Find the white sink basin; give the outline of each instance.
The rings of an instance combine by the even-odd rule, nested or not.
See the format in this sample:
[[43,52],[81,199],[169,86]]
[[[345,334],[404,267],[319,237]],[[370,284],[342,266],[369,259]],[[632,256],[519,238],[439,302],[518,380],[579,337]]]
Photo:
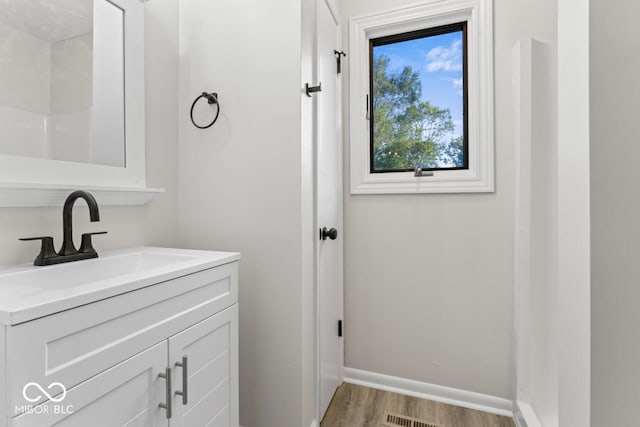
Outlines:
[[43,267],[25,266],[0,270],[0,324],[16,324],[85,304],[135,290],[147,286],[238,260],[241,256],[237,253],[145,247],[103,253],[99,258]]

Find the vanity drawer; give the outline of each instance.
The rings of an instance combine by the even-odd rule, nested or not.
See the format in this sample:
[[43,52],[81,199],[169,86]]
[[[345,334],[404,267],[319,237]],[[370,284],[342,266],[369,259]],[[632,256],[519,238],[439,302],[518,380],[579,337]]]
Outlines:
[[55,382],[60,382],[68,389],[218,312],[237,302],[238,276],[238,262],[224,265],[192,274],[14,326],[7,329],[7,335],[8,411],[9,416],[17,415],[14,407],[29,404],[22,395],[22,389],[29,382],[36,382],[44,388]]

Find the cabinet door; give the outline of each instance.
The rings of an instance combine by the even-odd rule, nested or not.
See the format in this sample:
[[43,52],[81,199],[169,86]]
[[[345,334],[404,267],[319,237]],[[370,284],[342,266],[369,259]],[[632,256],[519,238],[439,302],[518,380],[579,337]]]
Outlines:
[[[163,403],[166,396],[166,384],[164,379],[158,377],[158,373],[164,373],[167,365],[168,344],[166,340],[141,353],[68,390],[66,397],[58,403],[48,401],[37,407],[30,413],[24,413],[10,420],[9,425],[15,427],[115,427],[119,426],[136,427],[168,427],[165,410],[159,407],[159,403]],[[38,392],[35,388],[30,394],[34,398]],[[46,389],[48,385],[41,385]]]
[[[173,401],[174,414],[170,422],[171,427],[239,427],[238,398],[238,307],[236,303],[229,308],[201,322],[169,339],[169,361],[173,368],[173,387],[175,391]],[[181,366],[185,360],[187,369]],[[179,394],[186,392],[186,398]]]

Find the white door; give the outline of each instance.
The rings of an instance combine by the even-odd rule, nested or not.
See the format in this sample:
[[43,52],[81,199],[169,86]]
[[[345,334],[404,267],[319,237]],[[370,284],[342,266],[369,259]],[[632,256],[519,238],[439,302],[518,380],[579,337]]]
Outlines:
[[167,427],[169,423],[166,410],[159,407],[160,403],[166,403],[166,380],[157,376],[166,372],[168,346],[164,340],[159,344],[68,390],[63,400],[57,403],[49,401],[43,404],[48,407],[45,413],[26,413],[10,420],[8,424],[12,427],[46,427],[50,426],[63,427]]
[[340,51],[340,27],[336,11],[324,0],[317,0],[317,29],[316,76],[323,90],[316,95],[317,103],[317,154],[316,158],[317,188],[317,221],[320,231],[325,228],[329,235],[318,239],[318,270],[319,358],[319,414],[321,420],[324,415],[336,389],[342,383],[343,345],[338,333],[338,323],[342,318],[342,214],[342,157],[340,77],[337,72],[336,51]]
[[169,339],[169,362],[173,370],[173,415],[170,427],[238,427],[238,368],[237,364],[238,340],[238,308],[237,304],[204,320]]

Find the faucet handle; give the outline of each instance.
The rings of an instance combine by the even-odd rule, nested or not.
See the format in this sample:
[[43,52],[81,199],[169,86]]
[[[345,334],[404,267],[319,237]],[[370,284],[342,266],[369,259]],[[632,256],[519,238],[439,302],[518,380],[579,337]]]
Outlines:
[[107,231],[103,231],[99,232],[95,232],[87,233],[82,234],[81,239],[81,245],[79,249],[79,253],[95,253],[97,254],[95,250],[92,245],[92,241],[91,236],[95,235],[106,234],[107,234]]
[[34,261],[34,265],[44,265],[43,262],[46,259],[55,258],[58,256],[54,248],[54,244],[53,237],[49,236],[43,236],[41,237],[21,238],[18,240],[24,241],[28,241],[41,240],[41,250],[40,252]]

